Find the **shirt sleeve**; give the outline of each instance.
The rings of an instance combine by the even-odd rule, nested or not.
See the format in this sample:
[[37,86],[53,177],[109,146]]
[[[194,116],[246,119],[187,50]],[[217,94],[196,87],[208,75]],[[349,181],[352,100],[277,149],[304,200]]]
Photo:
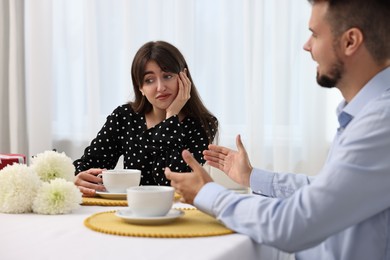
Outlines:
[[121,114],[120,109],[122,108],[117,107],[107,118],[105,123],[97,135],[91,142],[89,146],[85,148],[84,153],[80,159],[74,161],[74,165],[76,170],[76,174],[83,171],[87,170],[91,168],[100,168],[113,169],[116,165],[119,158],[122,153],[120,142],[118,138],[118,128],[121,123],[119,118]]
[[308,176],[303,174],[283,173],[277,173],[269,171],[254,168],[251,174],[250,179],[250,187],[254,194],[262,195],[268,197],[281,198],[285,198],[290,196],[297,190],[302,187],[311,183],[315,178],[314,176]]
[[296,182],[293,175],[287,175],[274,179],[279,174],[264,176],[266,188],[258,188],[268,190],[271,195],[274,193],[275,181],[288,179],[289,187],[298,188],[290,195],[283,198],[273,198],[257,195],[241,195],[225,189],[216,184],[208,184],[203,187],[194,200],[195,206],[220,220],[228,227],[240,233],[246,234],[259,243],[267,244],[287,252],[297,252],[314,246],[320,243],[330,236],[379,214],[390,207],[390,162],[389,158],[390,136],[388,124],[390,120],[389,107],[382,107],[378,110],[366,111],[364,115],[355,119],[344,132],[340,142],[334,149],[331,157],[314,180],[304,185],[305,181]]

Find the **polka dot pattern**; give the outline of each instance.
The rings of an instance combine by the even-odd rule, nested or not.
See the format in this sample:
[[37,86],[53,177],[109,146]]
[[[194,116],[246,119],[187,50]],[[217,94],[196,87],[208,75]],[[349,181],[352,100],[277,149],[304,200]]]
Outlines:
[[116,108],[108,117],[104,125],[90,145],[86,148],[82,157],[74,162],[76,169],[76,174],[91,168],[104,168],[111,169],[115,167],[120,156],[124,155],[124,168],[131,168],[140,169],[142,173],[141,181],[141,185],[170,185],[169,180],[165,179],[164,168],[169,166],[172,171],[181,172],[186,172],[191,170],[186,163],[182,160],[181,151],[187,149],[193,154],[197,161],[203,164],[205,161],[202,154],[203,150],[207,149],[208,143],[208,139],[206,133],[197,120],[191,117],[186,117],[181,123],[176,115],[165,120],[153,127],[147,130],[145,115],[134,112],[128,104]]

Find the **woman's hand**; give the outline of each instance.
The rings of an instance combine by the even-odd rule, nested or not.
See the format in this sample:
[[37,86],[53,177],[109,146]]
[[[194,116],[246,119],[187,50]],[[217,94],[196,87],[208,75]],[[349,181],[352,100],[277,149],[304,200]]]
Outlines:
[[104,169],[91,168],[91,169],[81,172],[77,175],[74,182],[76,186],[77,186],[84,196],[89,196],[87,197],[95,196],[95,191],[106,191],[105,187],[102,184],[102,179],[97,175],[101,174]]
[[190,98],[191,86],[191,82],[186,73],[186,68],[185,70],[179,73],[178,80],[178,92],[176,97],[169,107],[167,108],[166,113],[166,118],[168,118],[174,115],[178,115],[186,103]]
[[238,183],[247,187],[249,187],[250,183],[250,175],[253,168],[250,163],[249,158],[245,149],[242,143],[240,135],[236,136],[236,144],[239,151],[235,151],[228,148],[211,144],[209,146],[209,150],[203,151],[204,157],[209,165],[219,169],[226,173],[229,177]]

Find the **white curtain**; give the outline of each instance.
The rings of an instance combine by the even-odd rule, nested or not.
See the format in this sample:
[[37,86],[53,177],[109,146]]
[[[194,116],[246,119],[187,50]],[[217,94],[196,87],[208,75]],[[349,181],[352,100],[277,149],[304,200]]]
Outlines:
[[323,162],[335,128],[334,106],[340,99],[337,92],[319,88],[315,81],[316,65],[302,47],[309,35],[308,22],[311,7],[306,0],[294,1],[286,0],[129,0],[35,0],[26,2],[25,14],[26,34],[26,72],[28,95],[30,150],[32,154],[53,148],[65,152],[74,159],[82,155],[83,150],[101,127],[106,117],[115,107],[132,99],[132,86],[130,72],[133,56],[143,43],[153,40],[165,40],[177,46],[185,56],[195,83],[205,104],[218,118],[221,126],[219,144],[235,149],[235,136],[240,133],[253,165],[281,171],[297,171],[315,175]]
[[17,153],[28,154],[28,149],[26,103],[25,72],[24,28],[24,0],[2,0],[0,3],[0,93],[0,153]]

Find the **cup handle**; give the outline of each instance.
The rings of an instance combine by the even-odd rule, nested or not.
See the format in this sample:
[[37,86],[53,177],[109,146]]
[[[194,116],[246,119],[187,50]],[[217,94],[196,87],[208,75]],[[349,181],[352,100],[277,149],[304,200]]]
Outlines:
[[[96,176],[102,179],[103,175],[101,174],[99,174]],[[103,184],[103,179],[102,181],[97,184]]]

